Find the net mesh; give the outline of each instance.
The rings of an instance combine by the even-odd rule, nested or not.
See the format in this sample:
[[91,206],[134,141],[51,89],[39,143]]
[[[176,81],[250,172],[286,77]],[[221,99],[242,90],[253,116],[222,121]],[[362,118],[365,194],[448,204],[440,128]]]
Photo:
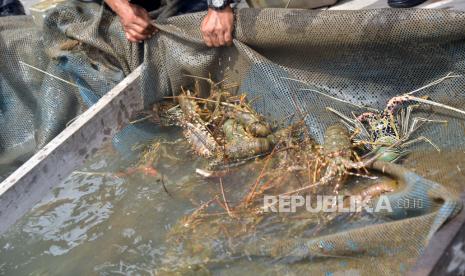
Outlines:
[[[224,79],[241,84],[238,93],[246,93],[254,100],[254,109],[272,119],[289,118],[296,114],[302,114],[313,137],[321,144],[326,127],[340,119],[325,108],[330,107],[350,116],[352,112],[360,113],[366,110],[305,89],[312,89],[357,105],[383,109],[390,98],[423,86],[451,72],[462,75],[465,71],[465,13],[439,10],[403,10],[319,11],[273,9],[242,9],[237,12],[234,45],[217,49],[205,47],[199,28],[204,13],[184,15],[156,21],[161,33],[143,44],[128,43],[118,19],[112,12],[95,3],[69,2],[59,6],[47,14],[43,28],[36,27],[30,17],[0,18],[0,51],[2,59],[0,66],[0,154],[3,170],[6,174],[63,130],[68,122],[96,101],[138,66],[143,63],[141,94],[147,107],[166,96],[176,95],[181,87],[193,82],[184,75],[209,76],[216,80]],[[337,273],[341,271],[360,271],[387,274],[404,272],[414,263],[434,231],[461,207],[455,194],[462,189],[460,177],[464,158],[464,122],[457,114],[423,104],[415,114],[429,118],[447,120],[447,124],[427,124],[418,129],[415,136],[426,136],[442,150],[439,154],[427,143],[417,143],[403,164],[426,178],[413,175],[405,180],[412,185],[398,194],[398,198],[419,197],[428,203],[438,198],[442,200],[442,207],[433,211],[428,208],[417,214],[406,214],[391,222],[371,225],[309,239],[299,238],[282,240],[275,236],[263,244],[251,243],[238,251],[274,260],[273,271],[314,272]],[[465,106],[465,77],[450,79],[415,94],[459,108]],[[153,131],[139,125],[124,130],[115,137],[115,143],[123,151],[141,137],[147,140]],[[29,67],[22,62],[77,84],[73,86]],[[431,161],[448,160],[437,165],[437,170],[431,171]]]

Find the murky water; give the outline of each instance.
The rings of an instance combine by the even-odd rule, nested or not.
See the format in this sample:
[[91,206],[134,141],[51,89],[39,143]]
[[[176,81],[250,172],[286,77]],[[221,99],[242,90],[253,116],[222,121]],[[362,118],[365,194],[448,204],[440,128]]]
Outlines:
[[[38,204],[7,233],[0,238],[0,274],[11,275],[116,275],[195,274],[209,274],[248,275],[252,273],[277,272],[283,273],[282,267],[274,266],[273,260],[249,255],[244,245],[253,242],[292,237],[307,238],[365,225],[383,222],[383,220],[369,216],[359,216],[355,218],[337,217],[322,229],[321,224],[328,217],[310,214],[305,217],[272,215],[259,218],[253,216],[245,220],[230,219],[223,209],[218,208],[211,211],[213,215],[202,222],[184,228],[185,218],[203,203],[218,195],[219,187],[218,179],[207,180],[195,175],[195,169],[207,165],[204,161],[190,154],[189,147],[185,142],[177,140],[179,132],[176,137],[164,141],[158,158],[152,161],[154,170],[133,169],[137,166],[137,160],[123,160],[109,145],[105,147],[81,168],[73,173]],[[248,191],[248,187],[255,181],[263,161],[254,161],[224,178],[224,189],[231,205],[236,204]]]

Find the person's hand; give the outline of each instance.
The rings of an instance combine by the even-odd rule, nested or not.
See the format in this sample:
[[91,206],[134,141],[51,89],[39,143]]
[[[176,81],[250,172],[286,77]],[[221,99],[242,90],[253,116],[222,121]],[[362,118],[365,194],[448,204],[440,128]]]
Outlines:
[[232,33],[233,29],[234,17],[232,8],[229,6],[222,10],[209,9],[207,14],[203,21],[202,20],[201,29],[202,35],[205,42],[209,47],[218,47],[232,44]]
[[123,0],[106,0],[106,2],[119,17],[124,29],[127,39],[133,42],[141,42],[149,38],[157,31],[155,27],[151,22],[151,19],[147,11],[143,8],[137,5],[131,4],[127,1]]
[[119,16],[125,32],[127,39],[133,42],[140,42],[152,36],[156,32],[156,28],[152,25],[150,16],[147,11],[143,8],[138,5],[130,4],[128,9],[124,9],[120,12]]

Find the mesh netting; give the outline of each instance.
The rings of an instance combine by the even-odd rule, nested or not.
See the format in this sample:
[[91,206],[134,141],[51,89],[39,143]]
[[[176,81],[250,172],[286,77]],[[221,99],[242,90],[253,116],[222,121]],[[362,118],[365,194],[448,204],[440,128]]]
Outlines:
[[[254,109],[272,119],[291,118],[293,114],[305,114],[305,121],[315,139],[321,144],[325,128],[340,118],[325,109],[331,107],[347,115],[365,110],[301,88],[311,88],[358,105],[383,109],[390,98],[423,86],[451,72],[465,74],[465,13],[431,10],[312,11],[272,9],[242,9],[237,12],[234,46],[216,49],[205,47],[199,28],[203,13],[178,16],[156,22],[161,33],[143,44],[128,43],[118,20],[109,10],[98,5],[69,2],[50,12],[46,18],[43,32],[35,27],[30,17],[0,18],[0,49],[2,60],[0,67],[0,153],[4,164],[19,163],[64,129],[66,123],[98,99],[139,65],[143,63],[141,92],[146,106],[178,92],[180,86],[189,86],[193,81],[184,75],[207,76],[211,73],[214,80],[224,79],[241,84],[238,92],[247,94],[254,99]],[[442,185],[411,175],[404,180],[411,185],[393,198],[421,197],[431,206],[438,197],[443,203],[441,209],[426,208],[415,214],[404,213],[391,222],[372,225],[310,239],[281,240],[277,237],[264,244],[250,244],[241,248],[250,254],[281,261],[273,262],[273,271],[316,272],[359,271],[368,272],[397,273],[405,271],[418,257],[432,233],[461,207],[453,193],[461,190],[461,168],[464,164],[464,125],[459,115],[424,105],[414,114],[447,120],[449,124],[428,124],[418,130],[415,135],[427,137],[442,150],[440,154],[426,143],[418,143],[404,162],[405,166],[416,169],[417,173]],[[465,77],[447,80],[420,92],[416,96],[428,96],[433,100],[459,108],[465,107]],[[139,137],[149,138],[151,132],[140,125],[125,129],[115,139],[115,144],[128,147]],[[22,65],[21,61],[76,83],[77,88]],[[443,160],[432,172],[431,161]],[[344,265],[342,269],[339,259],[327,255],[343,257]],[[145,135],[133,135],[139,130]],[[289,79],[300,79],[304,84]]]

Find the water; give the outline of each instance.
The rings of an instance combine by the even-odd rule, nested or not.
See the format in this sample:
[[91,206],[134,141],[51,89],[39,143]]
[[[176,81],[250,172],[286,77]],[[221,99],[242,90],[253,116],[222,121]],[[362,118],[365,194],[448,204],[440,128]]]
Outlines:
[[[316,214],[301,216],[270,215],[261,217],[253,216],[243,219],[232,219],[218,205],[208,212],[224,214],[210,217],[189,227],[183,227],[184,219],[205,202],[219,194],[219,179],[205,180],[194,173],[195,169],[206,167],[205,161],[190,154],[188,144],[178,139],[181,135],[177,134],[162,144],[158,157],[150,162],[157,171],[135,170],[137,159],[125,160],[107,144],[83,167],[73,173],[38,204],[7,233],[0,238],[0,275],[141,275],[206,274],[249,275],[253,273],[287,272],[287,266],[275,263],[277,256],[262,257],[251,255],[246,245],[259,241],[265,244],[274,240],[299,237],[310,238],[318,235],[334,233],[346,229],[389,221],[363,214],[352,219],[345,216],[334,217],[324,228],[321,223],[329,218],[324,215]],[[263,161],[254,161],[224,178],[224,190],[231,205],[236,204],[244,197],[263,165]],[[356,185],[369,185],[370,181],[362,180]]]

